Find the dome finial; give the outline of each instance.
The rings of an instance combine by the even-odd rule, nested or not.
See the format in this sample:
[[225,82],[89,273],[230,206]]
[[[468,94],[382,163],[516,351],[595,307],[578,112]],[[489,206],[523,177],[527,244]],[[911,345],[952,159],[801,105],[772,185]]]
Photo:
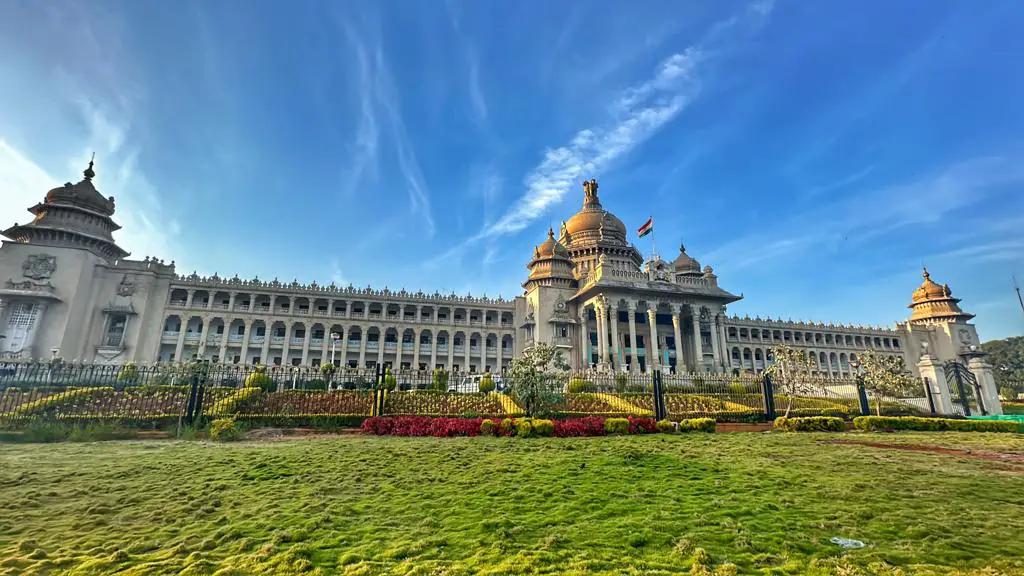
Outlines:
[[926,266],[922,263],[923,274],[922,272],[923,277],[926,281],[930,279],[930,275],[928,271]]
[[597,180],[593,178],[589,180],[584,180],[583,185],[585,198],[584,199],[584,206],[596,204],[599,205],[598,194],[598,185]]
[[90,180],[96,175],[93,169],[95,156],[95,152],[93,152],[92,157],[87,168],[83,172],[85,179]]
[[549,224],[548,237],[549,239],[553,239],[554,235],[553,229]]

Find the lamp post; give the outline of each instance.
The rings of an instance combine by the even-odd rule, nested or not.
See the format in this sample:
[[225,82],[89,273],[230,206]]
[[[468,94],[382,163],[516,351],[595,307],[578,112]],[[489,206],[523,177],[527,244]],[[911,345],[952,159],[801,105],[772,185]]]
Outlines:
[[862,364],[855,359],[851,359],[848,363],[854,373],[858,398],[860,406],[861,414],[866,416],[870,414],[870,408],[861,370]]
[[331,361],[332,366],[335,362],[335,352],[337,343],[340,338],[340,334],[334,332],[330,332],[331,344]]

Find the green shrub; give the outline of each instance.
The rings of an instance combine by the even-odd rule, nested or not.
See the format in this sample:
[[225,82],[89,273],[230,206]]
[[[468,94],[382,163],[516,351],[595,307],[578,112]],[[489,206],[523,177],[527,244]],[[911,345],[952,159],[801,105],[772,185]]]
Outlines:
[[211,422],[208,429],[208,435],[211,440],[216,441],[223,442],[239,440],[242,435],[239,427],[234,418],[219,418]]
[[496,385],[494,381],[493,376],[488,372],[484,374],[479,383],[479,392],[484,393],[488,393],[492,392],[496,389]]
[[378,383],[380,388],[389,391],[394,391],[397,387],[397,380],[395,376],[392,372],[390,368],[386,368],[382,381]]
[[549,437],[553,435],[554,429],[554,421],[547,419],[533,419],[531,422],[534,436],[543,437]]
[[116,376],[116,381],[121,384],[133,384],[137,382],[139,375],[139,371],[137,365],[133,362],[126,362],[119,370]]
[[435,368],[432,374],[432,390],[447,391],[449,376],[448,371],[442,368]]
[[628,376],[624,373],[620,372],[615,375],[615,389],[617,393],[625,393],[628,383]]
[[506,418],[501,421],[500,430],[503,435],[510,435],[515,433],[515,422],[510,418]]
[[794,432],[840,432],[844,431],[845,427],[843,419],[835,417],[814,416],[816,417],[777,417],[773,424],[773,428]]
[[1001,420],[969,420],[915,417],[862,416],[854,419],[854,427],[859,430],[866,431],[951,431],[974,432],[995,432],[1024,433],[1024,424],[1012,421]]
[[578,377],[574,377],[569,381],[567,389],[568,393],[580,393],[585,391],[591,387],[591,383],[583,379]]
[[532,421],[527,418],[519,418],[514,421],[516,436],[523,438],[527,438],[533,435],[533,428]]
[[605,429],[608,434],[628,434],[629,430],[629,420],[626,418],[607,418],[605,421]]
[[681,420],[678,424],[678,429],[680,433],[691,432],[714,433],[716,430],[716,421],[711,418],[696,418],[694,419],[687,419]]
[[73,442],[90,442],[116,440],[135,438],[138,435],[138,431],[113,423],[89,423],[72,428],[67,440]]
[[631,385],[627,385],[625,392],[635,394],[640,394],[645,393],[644,385],[640,384],[633,384]]
[[736,379],[730,383],[729,388],[729,393],[736,395],[748,394],[747,387],[738,381]]
[[658,431],[662,433],[672,434],[676,433],[676,427],[674,423],[668,420],[659,420],[656,424]]
[[315,380],[310,380],[304,383],[303,388],[306,390],[327,390],[327,381],[320,379],[313,379]]
[[492,420],[488,419],[484,419],[481,423],[480,428],[480,434],[483,436],[494,436],[498,434],[499,425]]

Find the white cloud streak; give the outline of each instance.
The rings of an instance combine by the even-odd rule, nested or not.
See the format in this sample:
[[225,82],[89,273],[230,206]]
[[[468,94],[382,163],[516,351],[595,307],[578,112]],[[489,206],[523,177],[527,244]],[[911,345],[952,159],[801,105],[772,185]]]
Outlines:
[[425,267],[432,268],[459,255],[469,246],[485,238],[517,233],[541,217],[586,175],[606,169],[614,162],[648,140],[664,126],[678,116],[700,91],[699,66],[709,60],[708,53],[720,53],[728,50],[719,43],[730,39],[726,33],[739,25],[746,24],[748,29],[760,29],[771,10],[771,1],[760,1],[751,5],[741,14],[715,25],[702,41],[664,59],[650,79],[625,89],[611,101],[609,122],[581,130],[566,145],[546,151],[539,165],[524,178],[525,193],[492,225],[425,263]]

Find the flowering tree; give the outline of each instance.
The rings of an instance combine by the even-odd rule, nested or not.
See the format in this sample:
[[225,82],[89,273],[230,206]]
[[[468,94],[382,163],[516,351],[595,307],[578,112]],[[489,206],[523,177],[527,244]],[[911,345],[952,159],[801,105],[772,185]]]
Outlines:
[[550,345],[538,343],[524,350],[522,354],[511,361],[506,378],[509,385],[509,392],[515,402],[531,417],[542,413],[558,401],[565,372],[570,368],[562,357],[561,351]]
[[784,344],[774,347],[771,351],[771,356],[774,361],[765,371],[775,388],[782,391],[787,397],[787,403],[784,416],[788,417],[792,409],[795,397],[813,391],[811,376],[815,366],[805,351],[792,348],[788,345]]
[[862,380],[866,391],[875,397],[876,414],[881,416],[881,406],[883,397],[903,397],[913,392],[917,385],[911,373],[907,368],[902,356],[878,354],[871,350],[866,350],[858,356],[862,371]]

